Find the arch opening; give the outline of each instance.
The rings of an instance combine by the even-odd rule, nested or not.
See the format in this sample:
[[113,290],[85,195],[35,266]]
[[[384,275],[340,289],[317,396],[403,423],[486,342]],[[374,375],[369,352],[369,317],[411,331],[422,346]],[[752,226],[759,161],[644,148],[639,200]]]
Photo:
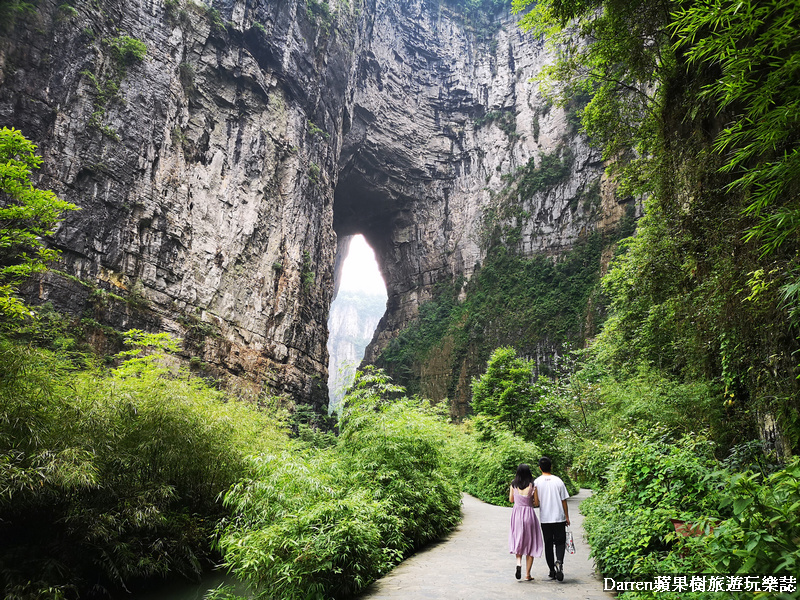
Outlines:
[[361,233],[340,238],[337,250],[334,287],[334,299],[330,308],[328,320],[328,343],[329,365],[328,376],[329,412],[337,412],[346,390],[352,383],[356,370],[363,359],[366,347],[372,340],[377,326],[386,311],[387,295],[386,286],[372,248]]

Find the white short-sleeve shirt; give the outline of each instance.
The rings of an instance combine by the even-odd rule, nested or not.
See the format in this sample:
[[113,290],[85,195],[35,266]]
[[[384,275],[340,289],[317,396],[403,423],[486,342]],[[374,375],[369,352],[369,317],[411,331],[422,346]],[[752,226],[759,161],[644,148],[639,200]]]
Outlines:
[[534,480],[534,486],[537,487],[540,507],[540,523],[560,523],[566,521],[566,516],[563,509],[562,500],[570,498],[565,485],[559,477],[552,475],[542,475]]

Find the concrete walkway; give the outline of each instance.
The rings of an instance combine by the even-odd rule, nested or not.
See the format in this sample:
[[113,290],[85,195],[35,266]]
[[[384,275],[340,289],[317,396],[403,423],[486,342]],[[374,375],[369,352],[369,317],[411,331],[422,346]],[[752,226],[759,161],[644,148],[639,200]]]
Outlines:
[[465,494],[462,499],[462,523],[447,537],[409,558],[384,577],[374,583],[360,596],[359,600],[423,600],[436,599],[459,600],[512,600],[516,599],[539,600],[563,598],[573,600],[608,600],[615,596],[602,591],[602,581],[595,575],[587,544],[583,538],[583,517],[578,510],[579,503],[590,494],[590,490],[581,490],[580,494],[568,500],[576,553],[565,557],[564,580],[560,582],[547,579],[548,570],[544,557],[535,559],[531,573],[535,580],[529,581],[522,580],[515,580],[515,557],[508,553],[507,545],[511,508],[490,505]]

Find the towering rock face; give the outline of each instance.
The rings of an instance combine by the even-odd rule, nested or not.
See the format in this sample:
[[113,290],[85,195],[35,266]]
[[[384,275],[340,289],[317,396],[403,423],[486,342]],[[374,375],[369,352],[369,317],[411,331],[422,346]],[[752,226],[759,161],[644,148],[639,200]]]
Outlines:
[[[360,21],[348,108],[334,218],[337,234],[363,233],[378,254],[389,293],[388,310],[365,360],[373,361],[388,342],[416,316],[420,304],[429,299],[436,284],[465,274],[467,279],[484,258],[489,216],[509,220],[503,209],[512,203],[525,212],[518,239],[510,245],[523,256],[541,252],[554,255],[571,248],[577,239],[598,224],[602,167],[600,158],[576,132],[574,113],[550,106],[532,80],[551,59],[542,42],[521,32],[510,14],[498,14],[490,31],[477,32],[465,24],[465,14],[446,2],[377,0],[372,12]],[[564,171],[559,180],[530,194],[518,193],[510,183],[528,171],[541,166],[543,158],[554,157]],[[612,194],[606,194],[606,203],[617,208]]]
[[[46,159],[42,184],[84,209],[61,227],[54,243],[64,251],[61,269],[72,277],[50,276],[34,291],[37,297],[120,328],[141,327],[171,331],[186,339],[187,354],[199,357],[218,373],[228,373],[258,389],[263,386],[323,405],[326,401],[326,317],[332,293],[332,267],[336,243],[331,220],[342,114],[353,36],[346,31],[352,17],[341,13],[342,29],[325,34],[322,18],[307,13],[304,2],[228,2],[209,7],[191,2],[135,0],[79,1],[67,12],[61,2],[42,0],[35,15],[19,19],[3,44],[0,59],[0,121],[20,129],[38,144]],[[141,62],[123,52],[137,40],[146,43],[147,53]]]
[[[362,232],[375,249],[389,289],[388,309],[366,358],[373,356],[412,319],[438,282],[469,274],[483,258],[487,213],[510,219],[495,209],[513,200],[528,214],[513,245],[522,253],[561,252],[595,224],[600,213],[596,205],[574,201],[600,179],[599,158],[570,129],[564,110],[546,105],[531,79],[547,60],[542,43],[519,32],[511,15],[499,15],[491,31],[474,32],[457,6],[444,0],[303,1],[215,0],[213,7],[184,0],[40,0],[34,14],[20,14],[0,37],[0,125],[16,127],[38,144],[45,159],[40,184],[83,208],[64,222],[53,242],[63,253],[58,270],[26,290],[32,301],[49,301],[95,324],[95,335],[102,338],[103,326],[171,331],[184,339],[186,358],[196,357],[209,371],[256,390],[283,393],[321,408],[327,397],[327,314],[333,293],[336,238]],[[543,155],[560,157],[568,172],[557,184],[522,197],[508,186],[519,170],[541,163]]]

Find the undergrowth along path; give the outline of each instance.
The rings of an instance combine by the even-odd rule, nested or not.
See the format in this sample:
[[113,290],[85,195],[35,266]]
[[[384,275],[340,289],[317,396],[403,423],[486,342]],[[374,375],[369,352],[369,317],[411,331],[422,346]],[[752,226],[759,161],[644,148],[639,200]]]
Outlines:
[[580,502],[592,493],[583,488],[578,495],[570,498],[568,502],[577,554],[565,556],[564,581],[548,580],[548,570],[544,557],[535,559],[532,571],[533,581],[523,580],[516,580],[514,576],[516,562],[514,555],[508,553],[508,536],[511,508],[493,506],[466,494],[462,498],[462,523],[446,537],[422,550],[405,561],[388,574],[374,583],[360,596],[358,600],[472,600],[513,599],[538,600],[565,598],[572,600],[609,600],[614,595],[602,591],[602,580],[595,574],[588,546],[583,537],[583,518],[578,509]]

